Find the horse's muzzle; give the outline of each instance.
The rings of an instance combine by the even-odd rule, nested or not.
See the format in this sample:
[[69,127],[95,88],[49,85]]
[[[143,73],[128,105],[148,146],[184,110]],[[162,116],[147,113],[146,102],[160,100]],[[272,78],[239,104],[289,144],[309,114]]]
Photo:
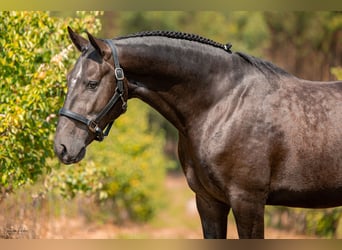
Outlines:
[[80,161],[84,158],[86,151],[86,150],[85,146],[81,147],[79,151],[77,152],[78,151],[68,149],[66,145],[62,144],[55,144],[54,146],[54,150],[60,161],[65,164],[71,164],[76,163]]

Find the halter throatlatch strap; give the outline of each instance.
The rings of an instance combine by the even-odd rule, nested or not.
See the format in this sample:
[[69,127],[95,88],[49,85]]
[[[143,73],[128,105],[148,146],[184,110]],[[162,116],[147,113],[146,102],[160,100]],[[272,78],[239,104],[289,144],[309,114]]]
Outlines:
[[107,114],[120,99],[122,103],[122,109],[124,113],[127,108],[127,104],[123,96],[124,94],[124,74],[123,70],[120,66],[117,52],[112,40],[107,39],[103,40],[108,44],[111,49],[114,63],[114,73],[117,86],[115,90],[115,94],[113,96],[107,104],[96,117],[94,120],[90,120],[79,114],[69,110],[63,108],[59,111],[59,115],[64,116],[79,122],[85,124],[92,133],[95,133],[95,140],[102,141],[109,133],[114,121],[108,123],[104,132],[102,130],[98,125],[100,121]]

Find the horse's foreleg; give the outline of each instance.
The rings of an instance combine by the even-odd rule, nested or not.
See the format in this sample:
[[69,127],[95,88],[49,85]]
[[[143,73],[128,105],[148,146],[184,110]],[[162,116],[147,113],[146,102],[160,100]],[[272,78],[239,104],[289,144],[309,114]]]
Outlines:
[[255,197],[240,197],[235,200],[231,202],[233,213],[236,221],[238,233],[240,239],[249,238],[264,238],[264,204],[259,202],[255,202]]
[[196,198],[197,208],[200,215],[203,233],[204,238],[209,239],[209,238],[224,239],[227,237],[227,217],[230,209],[227,205],[220,202],[219,201],[196,194]]

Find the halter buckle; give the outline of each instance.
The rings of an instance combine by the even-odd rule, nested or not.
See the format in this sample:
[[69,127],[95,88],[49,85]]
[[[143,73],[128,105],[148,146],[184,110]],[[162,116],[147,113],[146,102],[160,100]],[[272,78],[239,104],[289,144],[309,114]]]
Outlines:
[[118,67],[117,66],[114,71],[116,79],[119,81],[125,80],[124,79],[124,73],[122,68]]
[[100,141],[102,141],[104,139],[104,135],[102,130],[94,120],[90,120],[92,121],[89,121],[88,126],[89,130],[95,134],[96,136],[95,135],[95,140]]
[[96,133],[98,129],[99,128],[97,123],[93,120],[90,120],[88,124],[88,127],[91,132]]

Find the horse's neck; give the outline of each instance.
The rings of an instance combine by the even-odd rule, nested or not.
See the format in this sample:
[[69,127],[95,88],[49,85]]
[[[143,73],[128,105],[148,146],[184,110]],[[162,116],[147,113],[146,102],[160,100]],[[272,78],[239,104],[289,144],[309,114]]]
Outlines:
[[148,38],[148,44],[144,38],[134,38],[116,41],[119,54],[120,62],[125,71],[125,74],[130,83],[130,97],[137,97],[155,108],[181,131],[185,129],[188,120],[194,117],[197,113],[204,112],[215,100],[215,83],[226,77],[227,67],[229,57],[225,52],[213,47],[187,41],[181,43],[177,40],[164,38]]

